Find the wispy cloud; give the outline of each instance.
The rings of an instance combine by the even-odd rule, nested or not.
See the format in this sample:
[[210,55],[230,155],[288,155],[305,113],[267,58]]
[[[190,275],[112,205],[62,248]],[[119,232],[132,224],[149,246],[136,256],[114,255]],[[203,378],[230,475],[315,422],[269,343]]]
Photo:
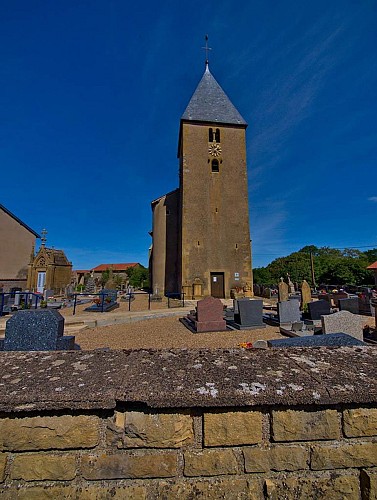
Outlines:
[[371,201],[377,203],[377,196],[371,196],[373,197],[369,197],[368,200],[369,201]]

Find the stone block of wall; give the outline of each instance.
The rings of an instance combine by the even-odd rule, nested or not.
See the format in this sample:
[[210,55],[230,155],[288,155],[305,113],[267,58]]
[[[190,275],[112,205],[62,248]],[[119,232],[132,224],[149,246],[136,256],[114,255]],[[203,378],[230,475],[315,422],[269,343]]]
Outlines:
[[95,416],[74,416],[65,415],[65,416],[12,418],[0,419],[0,450],[26,451],[39,450],[81,448],[91,448],[95,446],[99,443],[99,418]]
[[208,413],[204,413],[204,446],[244,445],[258,443],[262,441],[262,413],[254,411],[238,412],[230,412]]
[[187,412],[179,413],[148,413],[133,411],[123,413],[117,412],[115,418],[115,433],[109,429],[108,434],[108,442],[116,442],[118,448],[128,447],[167,448],[174,448],[191,445],[194,439],[193,424],[193,419]]
[[343,426],[344,434],[349,437],[377,436],[377,409],[358,408],[356,409],[351,409],[343,411]]
[[358,477],[353,475],[336,476],[334,475],[330,477],[301,477],[303,476],[281,478],[279,477],[266,480],[266,487],[267,499],[271,500],[294,499],[311,499],[352,500],[360,500],[360,490]]
[[56,481],[73,480],[76,474],[76,460],[75,456],[66,454],[62,455],[54,455],[43,453],[37,454],[26,454],[16,455],[13,462],[11,472],[11,479],[22,479],[26,481],[49,480]]
[[211,476],[233,474],[237,474],[238,470],[237,457],[232,449],[210,449],[212,450],[194,451],[185,452],[184,457],[184,472],[185,476]]
[[252,447],[243,449],[243,451],[245,462],[245,468],[246,472],[267,472],[271,470],[276,471],[292,471],[309,468],[309,448],[305,446],[276,445],[268,448]]
[[347,443],[338,443],[335,445],[322,444],[313,446],[311,461],[311,468],[315,470],[328,469],[336,469],[352,467],[374,467],[377,463],[377,442],[365,441],[367,442]]
[[115,454],[110,454],[102,453],[94,455],[86,455],[82,457],[82,474],[85,479],[92,480],[114,479],[147,478],[161,478],[172,477],[177,474],[177,456],[176,452],[163,451],[165,452],[156,452],[136,454],[131,452],[126,452]]
[[340,428],[337,410],[328,410],[308,412],[302,411],[287,410],[285,411],[272,411],[272,418],[273,439],[276,441],[306,441],[317,440],[340,439]]
[[236,479],[222,478],[217,480],[185,481],[178,481],[174,483],[162,482],[158,486],[156,498],[160,498],[166,500],[175,500],[179,499],[186,500],[197,499],[216,500],[220,499],[235,500],[264,500],[263,489],[263,481],[259,479]]

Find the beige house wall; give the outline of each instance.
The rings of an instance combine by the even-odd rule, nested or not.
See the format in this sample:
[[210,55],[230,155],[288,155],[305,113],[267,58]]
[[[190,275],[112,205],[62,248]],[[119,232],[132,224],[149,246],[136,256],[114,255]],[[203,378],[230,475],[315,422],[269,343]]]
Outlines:
[[[224,273],[225,297],[229,297],[231,288],[248,284],[252,287],[251,255],[249,221],[247,177],[245,127],[210,125],[199,123],[182,123],[181,139],[182,247],[182,283],[192,283],[196,277],[203,281],[203,295],[211,295],[210,272]],[[221,155],[216,158],[209,153],[208,131],[210,127],[220,129],[220,137]],[[212,172],[211,161],[215,158],[219,160],[219,172]]]
[[4,280],[24,279],[26,284],[28,265],[32,248],[36,241],[36,236],[28,230],[7,213],[0,209],[0,284]]

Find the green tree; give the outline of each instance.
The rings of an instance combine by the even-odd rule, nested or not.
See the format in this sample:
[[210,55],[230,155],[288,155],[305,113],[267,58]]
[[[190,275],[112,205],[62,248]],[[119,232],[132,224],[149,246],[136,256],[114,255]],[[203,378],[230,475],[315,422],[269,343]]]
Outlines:
[[143,287],[148,287],[149,285],[149,273],[148,269],[143,266],[139,265],[134,267],[128,268],[126,272],[129,279],[129,284],[134,287],[138,288]]
[[341,250],[328,247],[323,247],[319,248],[311,245],[302,248],[302,249],[287,256],[276,259],[267,266],[254,270],[254,282],[260,284],[268,285],[277,284],[281,277],[286,278],[288,272],[293,281],[301,282],[304,278],[311,284],[311,276],[310,253],[312,253],[317,284],[344,285],[373,285],[373,273],[366,269],[369,264],[377,260],[377,249],[370,250],[363,252],[353,249],[347,249]]
[[109,279],[110,274],[110,270],[108,269],[106,269],[106,270],[102,272],[100,280],[101,285],[104,287]]

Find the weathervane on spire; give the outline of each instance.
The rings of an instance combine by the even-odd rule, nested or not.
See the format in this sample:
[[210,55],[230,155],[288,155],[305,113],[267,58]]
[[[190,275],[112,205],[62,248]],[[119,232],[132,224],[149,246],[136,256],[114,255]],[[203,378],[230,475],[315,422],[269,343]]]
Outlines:
[[205,63],[206,67],[208,66],[209,62],[208,54],[211,49],[212,51],[212,48],[208,47],[208,35],[205,35],[206,46],[201,48],[206,51],[206,58]]
[[47,238],[46,240],[47,231],[46,229],[42,229],[41,234],[42,234],[41,241],[41,246],[43,246],[44,248]]

